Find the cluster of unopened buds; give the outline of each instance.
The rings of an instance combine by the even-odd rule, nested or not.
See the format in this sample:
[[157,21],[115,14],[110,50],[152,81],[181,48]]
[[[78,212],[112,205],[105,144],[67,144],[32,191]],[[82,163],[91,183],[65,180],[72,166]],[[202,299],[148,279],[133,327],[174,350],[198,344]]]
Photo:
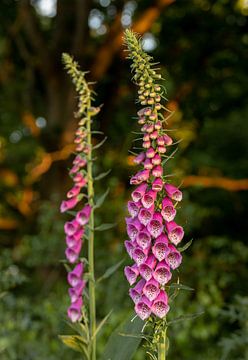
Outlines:
[[[90,205],[86,204],[82,209],[76,212],[74,217],[71,221],[67,221],[64,226],[64,229],[66,237],[66,249],[65,254],[67,259],[70,264],[75,264],[73,270],[68,273],[68,282],[71,287],[69,289],[69,293],[71,304],[68,309],[68,316],[72,322],[78,321],[82,315],[83,298],[82,297],[84,287],[86,282],[83,279],[83,264],[79,259],[80,254],[83,243],[83,238],[85,230],[85,225],[88,223],[91,211]],[[87,183],[86,172],[84,169],[87,164],[86,156],[87,156],[89,150],[89,146],[86,141],[87,132],[84,126],[84,122],[80,121],[74,142],[76,145],[76,150],[77,154],[73,161],[73,165],[69,172],[69,173],[73,180],[74,185],[67,193],[67,200],[62,201],[60,209],[62,213],[72,209],[78,204],[84,195],[82,193]]]

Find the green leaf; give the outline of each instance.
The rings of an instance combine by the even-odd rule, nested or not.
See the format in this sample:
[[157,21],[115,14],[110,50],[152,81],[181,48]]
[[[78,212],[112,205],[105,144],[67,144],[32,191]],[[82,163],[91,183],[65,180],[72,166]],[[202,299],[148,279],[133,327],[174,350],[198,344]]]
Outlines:
[[100,148],[105,142],[107,139],[107,137],[106,137],[96,145],[93,147],[93,150]]
[[95,204],[94,209],[96,209],[100,207],[102,205],[106,198],[109,192],[109,188],[108,188],[103,195],[98,198]]
[[76,351],[84,354],[87,360],[89,358],[88,351],[87,347],[83,344],[82,339],[80,336],[74,335],[59,335],[60,340],[67,346],[70,348],[71,348]]
[[181,253],[182,252],[189,248],[191,245],[193,241],[193,239],[190,240],[190,241],[186,243],[183,247],[179,247],[178,249]]
[[137,317],[132,321],[134,315],[130,316],[130,317],[113,332],[108,341],[103,354],[100,360],[131,360],[141,341],[141,338],[128,336],[121,336],[120,333],[128,334],[130,335],[140,333],[144,324],[144,322]]
[[171,284],[167,287],[172,288],[179,289],[183,290],[194,291],[194,289],[185,285],[178,283],[180,284],[174,283]]
[[94,335],[93,334],[92,339],[95,338],[102,328],[110,316],[113,310],[111,310],[103,319],[99,324],[97,327],[97,328]]
[[198,317],[202,315],[203,313],[204,315],[204,311],[201,312],[192,314],[184,315],[183,315],[168,322],[167,325],[169,326],[173,324],[181,321],[193,319]]
[[108,278],[109,277],[123,264],[124,260],[123,258],[122,260],[107,269],[103,275],[96,281],[99,282],[103,280]]
[[95,181],[101,180],[102,179],[108,175],[111,171],[111,169],[110,169],[107,171],[102,173],[95,177],[94,178]]
[[66,322],[74,331],[80,335],[80,340],[86,344],[90,343],[89,342],[89,332],[88,327],[84,324],[80,322],[73,323],[66,321]]
[[116,224],[114,223],[104,223],[106,224],[102,224],[96,227],[95,230],[98,231],[104,231],[112,228],[116,226]]

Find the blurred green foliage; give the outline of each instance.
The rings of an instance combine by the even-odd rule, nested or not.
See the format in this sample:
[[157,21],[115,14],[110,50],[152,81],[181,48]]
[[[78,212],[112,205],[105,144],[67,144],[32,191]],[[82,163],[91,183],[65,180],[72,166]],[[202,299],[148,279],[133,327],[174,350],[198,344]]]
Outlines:
[[[109,138],[103,149],[98,152],[97,173],[112,168],[111,174],[103,181],[97,183],[97,193],[101,194],[110,186],[108,199],[96,215],[98,222],[117,222],[117,227],[107,232],[98,232],[96,242],[96,271],[98,278],[111,266],[125,257],[123,242],[125,238],[125,204],[130,193],[129,176],[135,171],[127,154],[138,128],[132,119],[137,109],[134,103],[135,89],[130,81],[129,65],[118,51],[111,53],[112,40],[122,27],[118,19],[135,23],[158,2],[145,0],[135,1],[84,1],[79,12],[76,7],[77,1],[58,1],[57,16],[43,16],[40,5],[41,1],[32,1],[36,8],[27,0],[18,1],[2,0],[0,6],[0,106],[1,110],[0,159],[0,228],[1,232],[0,279],[0,311],[1,315],[0,356],[3,360],[32,360],[78,359],[78,355],[67,349],[59,340],[57,335],[72,333],[65,321],[66,308],[68,304],[66,272],[61,261],[64,257],[63,217],[59,213],[59,204],[70,184],[67,169],[72,158],[55,153],[71,142],[75,124],[73,119],[74,95],[60,61],[62,51],[69,51],[76,56],[84,69],[91,69],[90,78],[100,80],[96,86],[99,104],[105,104],[95,124],[96,128],[104,131]],[[161,64],[170,101],[168,106],[176,112],[170,120],[169,127],[177,129],[174,134],[176,139],[183,139],[174,160],[168,164],[168,171],[176,173],[175,182],[192,175],[220,179],[217,186],[207,187],[197,184],[185,187],[184,198],[179,220],[185,227],[187,241],[193,238],[193,244],[184,254],[184,261],[180,271],[180,282],[195,289],[195,292],[180,291],[169,314],[169,321],[179,316],[204,311],[203,315],[195,319],[173,324],[169,330],[171,359],[215,360],[220,359],[247,360],[247,293],[246,289],[248,248],[247,241],[247,190],[229,191],[221,179],[231,178],[235,189],[236,180],[248,178],[248,110],[246,100],[248,91],[247,58],[247,5],[245,1],[209,0],[177,1],[160,8],[160,15],[145,30],[152,40],[145,45],[154,47],[152,54]],[[104,347],[113,330],[129,316],[132,304],[127,295],[128,287],[120,268],[109,278],[98,284],[98,317],[100,321],[112,308],[113,313],[99,337],[99,353],[103,352]],[[97,54],[103,49],[112,54],[108,66],[98,77],[94,64],[98,71],[106,58],[97,63]],[[144,352],[141,346],[133,359],[144,360]]]

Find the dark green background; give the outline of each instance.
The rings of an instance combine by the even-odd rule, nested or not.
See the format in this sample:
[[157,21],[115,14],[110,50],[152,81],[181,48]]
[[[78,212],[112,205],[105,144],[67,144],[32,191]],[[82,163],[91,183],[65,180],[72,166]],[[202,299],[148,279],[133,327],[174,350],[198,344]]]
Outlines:
[[[110,196],[97,214],[97,222],[117,222],[116,229],[96,234],[96,272],[99,277],[108,267],[121,260],[126,255],[122,244],[126,237],[124,223],[125,205],[130,193],[129,176],[135,172],[127,155],[138,127],[132,118],[137,110],[135,103],[136,90],[130,80],[129,63],[125,60],[117,39],[121,32],[120,17],[127,2],[114,0],[105,8],[96,1],[58,0],[57,16],[51,18],[39,15],[28,1],[2,0],[0,4],[0,110],[0,150],[0,189],[1,193],[0,216],[1,243],[0,264],[1,273],[0,282],[1,288],[0,309],[1,319],[0,342],[0,358],[4,360],[31,360],[79,359],[78,355],[69,350],[58,340],[57,335],[70,333],[64,321],[68,304],[66,272],[59,260],[64,258],[64,243],[63,226],[66,216],[59,214],[59,204],[71,184],[67,173],[72,157],[52,162],[50,167],[35,179],[32,175],[46,153],[53,154],[72,142],[73,131],[76,125],[73,115],[75,100],[71,84],[61,65],[61,52],[71,52],[85,69],[90,69],[89,79],[99,81],[95,88],[98,94],[97,104],[105,103],[95,122],[95,128],[104,131],[109,139],[98,153],[97,173],[112,168],[111,174],[97,185],[97,193],[101,194],[110,186]],[[176,111],[168,127],[177,129],[175,139],[182,138],[177,155],[167,168],[168,172],[177,173],[174,181],[178,184],[185,178],[184,200],[180,212],[180,222],[185,226],[186,240],[194,239],[192,246],[184,254],[184,260],[180,270],[180,281],[196,290],[192,292],[180,292],[172,306],[169,316],[170,321],[178,316],[205,311],[200,317],[175,324],[169,329],[170,346],[169,359],[215,360],[220,359],[248,359],[247,280],[247,191],[239,189],[238,179],[248,179],[247,157],[248,153],[248,111],[247,100],[248,84],[247,65],[248,61],[247,5],[245,1],[209,0],[147,1],[134,1],[133,25],[143,19],[143,31],[152,33],[158,44],[152,54],[160,63],[170,101],[168,107]],[[97,299],[99,320],[110,310],[114,310],[99,340],[99,354],[113,329],[127,317],[133,305],[127,295],[128,285],[120,269],[99,286]],[[101,36],[87,26],[91,9],[98,9],[103,17],[107,32]],[[34,123],[40,116],[47,120],[46,126],[40,130]],[[199,186],[199,177],[204,177],[212,186]],[[142,346],[133,359],[144,359]],[[190,175],[196,176],[194,185],[186,185]],[[227,189],[225,179],[231,179],[232,190]],[[149,23],[149,14],[155,14],[155,18]],[[102,66],[108,57],[108,66]],[[247,180],[242,187],[248,188]]]

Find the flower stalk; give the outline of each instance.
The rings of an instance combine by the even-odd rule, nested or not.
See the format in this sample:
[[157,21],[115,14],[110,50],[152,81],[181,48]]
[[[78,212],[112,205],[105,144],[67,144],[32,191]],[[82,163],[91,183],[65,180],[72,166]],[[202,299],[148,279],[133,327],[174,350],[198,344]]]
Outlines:
[[[94,116],[100,111],[100,108],[92,106],[93,94],[85,78],[86,73],[81,71],[77,63],[67,54],[63,54],[63,60],[66,69],[71,77],[78,95],[78,109],[76,116],[79,120],[74,141],[75,145],[76,156],[73,161],[73,165],[69,172],[74,184],[71,190],[67,192],[67,200],[63,201],[61,205],[61,212],[68,212],[75,217],[71,221],[67,221],[65,225],[66,241],[67,248],[65,253],[69,264],[68,282],[71,287],[69,289],[71,304],[68,309],[68,317],[72,323],[80,322],[81,328],[85,334],[70,339],[61,337],[65,344],[84,353],[84,359],[91,360],[96,360],[96,297],[94,255],[94,230],[95,226],[94,215],[94,186],[93,165],[92,124]],[[84,239],[88,240],[88,256],[84,259],[80,255]],[[84,288],[88,286],[89,295],[88,300],[88,307],[85,305]],[[86,202],[83,208],[76,211],[70,211],[80,205],[86,198]],[[88,272],[85,274],[85,267],[88,267]],[[78,326],[74,329],[78,332]],[[69,267],[73,265],[73,270]]]
[[168,175],[165,174],[165,165],[172,156],[167,154],[174,143],[172,138],[168,135],[165,126],[167,119],[164,114],[168,111],[163,104],[164,90],[160,84],[161,76],[158,71],[152,57],[145,53],[142,48],[142,43],[139,37],[128,28],[125,32],[125,40],[128,50],[128,57],[132,62],[131,66],[134,82],[138,87],[138,102],[142,107],[137,113],[138,124],[141,125],[142,141],[142,152],[136,155],[133,162],[142,167],[130,180],[130,184],[136,186],[131,194],[132,200],[128,202],[128,210],[130,217],[126,217],[127,232],[129,239],[125,241],[125,247],[130,257],[135,263],[131,266],[125,266],[124,273],[130,285],[136,285],[129,290],[129,294],[134,303],[135,312],[140,318],[153,328],[153,340],[148,347],[153,353],[152,357],[161,360],[166,358],[168,348],[167,327],[166,317],[170,307],[171,298],[170,293],[171,288],[169,284],[173,275],[173,271],[179,267],[182,261],[182,256],[177,246],[182,240],[184,236],[184,229],[175,222],[177,211],[177,205],[182,199],[182,192],[168,180]]

